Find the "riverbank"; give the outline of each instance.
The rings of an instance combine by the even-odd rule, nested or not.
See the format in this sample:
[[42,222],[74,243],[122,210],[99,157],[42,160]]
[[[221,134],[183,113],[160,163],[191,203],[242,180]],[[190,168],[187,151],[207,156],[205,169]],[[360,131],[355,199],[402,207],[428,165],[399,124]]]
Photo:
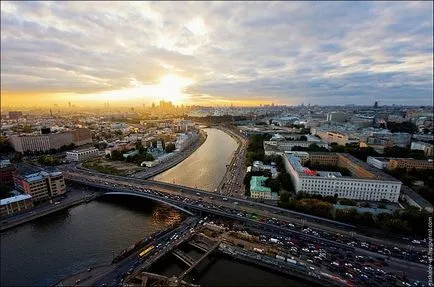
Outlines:
[[169,169],[174,167],[182,162],[186,159],[192,154],[205,142],[207,138],[207,133],[201,129],[199,141],[195,143],[186,150],[182,152],[174,159],[168,162],[164,163],[152,168],[148,168],[147,170],[138,172],[130,175],[130,177],[142,179],[148,179],[153,177]]
[[73,190],[68,193],[65,199],[61,200],[59,204],[45,204],[41,206],[37,206],[26,211],[22,213],[18,214],[2,219],[0,227],[0,232],[34,220],[47,215],[90,201],[96,198],[96,194],[95,193],[84,195],[74,190]]

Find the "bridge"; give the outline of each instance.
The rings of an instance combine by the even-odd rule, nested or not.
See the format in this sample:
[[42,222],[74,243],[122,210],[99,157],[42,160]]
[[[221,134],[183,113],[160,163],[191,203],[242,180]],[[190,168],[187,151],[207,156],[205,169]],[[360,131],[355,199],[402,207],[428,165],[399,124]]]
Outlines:
[[104,194],[109,195],[130,195],[145,198],[162,203],[168,205],[185,213],[191,215],[195,215],[192,212],[183,208],[179,205],[170,202],[154,196],[152,196],[146,193],[142,193],[130,191],[109,191],[104,193]]
[[[160,195],[152,193],[143,192],[128,190],[124,188],[109,186],[102,184],[91,182],[87,182],[82,179],[76,179],[73,181],[83,183],[86,185],[105,190],[104,194],[118,194],[138,196],[155,200],[174,207],[189,214],[193,214],[190,210],[207,214],[212,214],[227,218],[234,219],[252,225],[256,225],[260,224],[264,230],[272,230],[279,233],[285,234],[289,234],[292,236],[296,235],[300,238],[314,242],[322,242],[349,251],[353,251],[356,249],[345,244],[308,234],[288,228],[264,222],[259,222],[256,220],[245,217],[242,217],[224,210],[220,210],[207,206],[205,202],[201,205],[185,202],[181,198],[178,200],[167,198],[162,194]],[[234,205],[229,207],[232,209],[243,211],[242,207]],[[221,205],[231,205],[231,203],[222,202]]]
[[188,244],[204,252],[207,252],[208,251],[208,247],[207,249],[206,245],[199,243],[201,242],[195,242],[192,241],[188,242]]
[[219,239],[219,241],[215,243],[212,247],[208,249],[206,253],[193,264],[189,266],[189,268],[182,273],[178,278],[181,279],[197,266],[199,264],[207,257],[220,245],[221,241]]
[[174,251],[173,252],[172,254],[188,266],[190,266],[194,265],[195,261],[195,260],[179,249],[178,249]]
[[[242,199],[217,194],[193,188],[186,187],[173,184],[153,181],[128,178],[97,173],[85,172],[80,171],[78,172],[64,172],[65,179],[82,185],[95,187],[106,193],[113,192],[138,196],[138,195],[167,204],[192,215],[192,211],[201,213],[212,214],[234,219],[251,224],[260,225],[264,228],[292,234],[316,242],[320,241],[341,248],[348,250],[348,246],[342,243],[303,233],[296,230],[263,222],[237,215],[238,212],[252,212],[263,215],[269,218],[273,216],[288,221],[309,226],[330,232],[339,233],[359,240],[371,242],[375,244],[386,244],[392,246],[396,246],[406,250],[409,246],[399,243],[358,234],[352,231],[352,225],[346,224],[277,207]],[[196,201],[195,205],[184,200],[188,198]],[[426,251],[421,247],[414,247],[413,250]],[[141,190],[133,192],[132,188]],[[147,193],[145,189],[152,191]],[[349,228],[351,232],[344,230]],[[376,252],[375,255],[382,256]],[[281,214],[281,216],[272,214]],[[201,200],[200,204],[196,203]],[[219,208],[215,207],[219,204]]]

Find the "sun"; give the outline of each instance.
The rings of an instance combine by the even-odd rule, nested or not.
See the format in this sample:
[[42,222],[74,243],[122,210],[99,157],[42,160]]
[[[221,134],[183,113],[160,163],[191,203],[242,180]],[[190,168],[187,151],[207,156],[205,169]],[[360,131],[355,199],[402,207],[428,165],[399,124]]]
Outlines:
[[175,103],[181,103],[185,100],[184,89],[193,83],[193,81],[189,79],[181,77],[173,74],[169,74],[161,78],[159,83],[156,87],[160,97],[167,101],[171,101]]

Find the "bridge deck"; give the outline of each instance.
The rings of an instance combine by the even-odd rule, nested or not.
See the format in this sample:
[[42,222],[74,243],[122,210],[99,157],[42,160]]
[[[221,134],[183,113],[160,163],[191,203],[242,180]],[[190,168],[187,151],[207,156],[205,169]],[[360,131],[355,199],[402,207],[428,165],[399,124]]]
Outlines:
[[194,259],[193,259],[189,256],[180,250],[178,249],[173,252],[173,255],[179,259],[187,265],[190,266],[194,265],[195,261]]
[[216,244],[209,249],[205,254],[185,271],[177,278],[181,279],[197,266],[200,263],[212,252],[220,245],[221,241],[220,239]]

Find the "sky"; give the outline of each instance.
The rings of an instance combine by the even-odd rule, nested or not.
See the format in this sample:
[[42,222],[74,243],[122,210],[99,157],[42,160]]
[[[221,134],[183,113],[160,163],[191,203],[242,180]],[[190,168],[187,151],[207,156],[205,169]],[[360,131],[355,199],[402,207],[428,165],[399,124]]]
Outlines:
[[429,1],[419,2],[389,1],[349,2],[338,1],[328,2],[234,2],[81,2],[35,2],[1,1],[1,106],[65,104],[69,101],[79,104],[148,104],[162,100],[170,100],[177,104],[217,105],[298,104],[338,105],[351,104],[371,105],[377,100],[380,104],[425,105],[432,104],[433,90],[433,3]]

